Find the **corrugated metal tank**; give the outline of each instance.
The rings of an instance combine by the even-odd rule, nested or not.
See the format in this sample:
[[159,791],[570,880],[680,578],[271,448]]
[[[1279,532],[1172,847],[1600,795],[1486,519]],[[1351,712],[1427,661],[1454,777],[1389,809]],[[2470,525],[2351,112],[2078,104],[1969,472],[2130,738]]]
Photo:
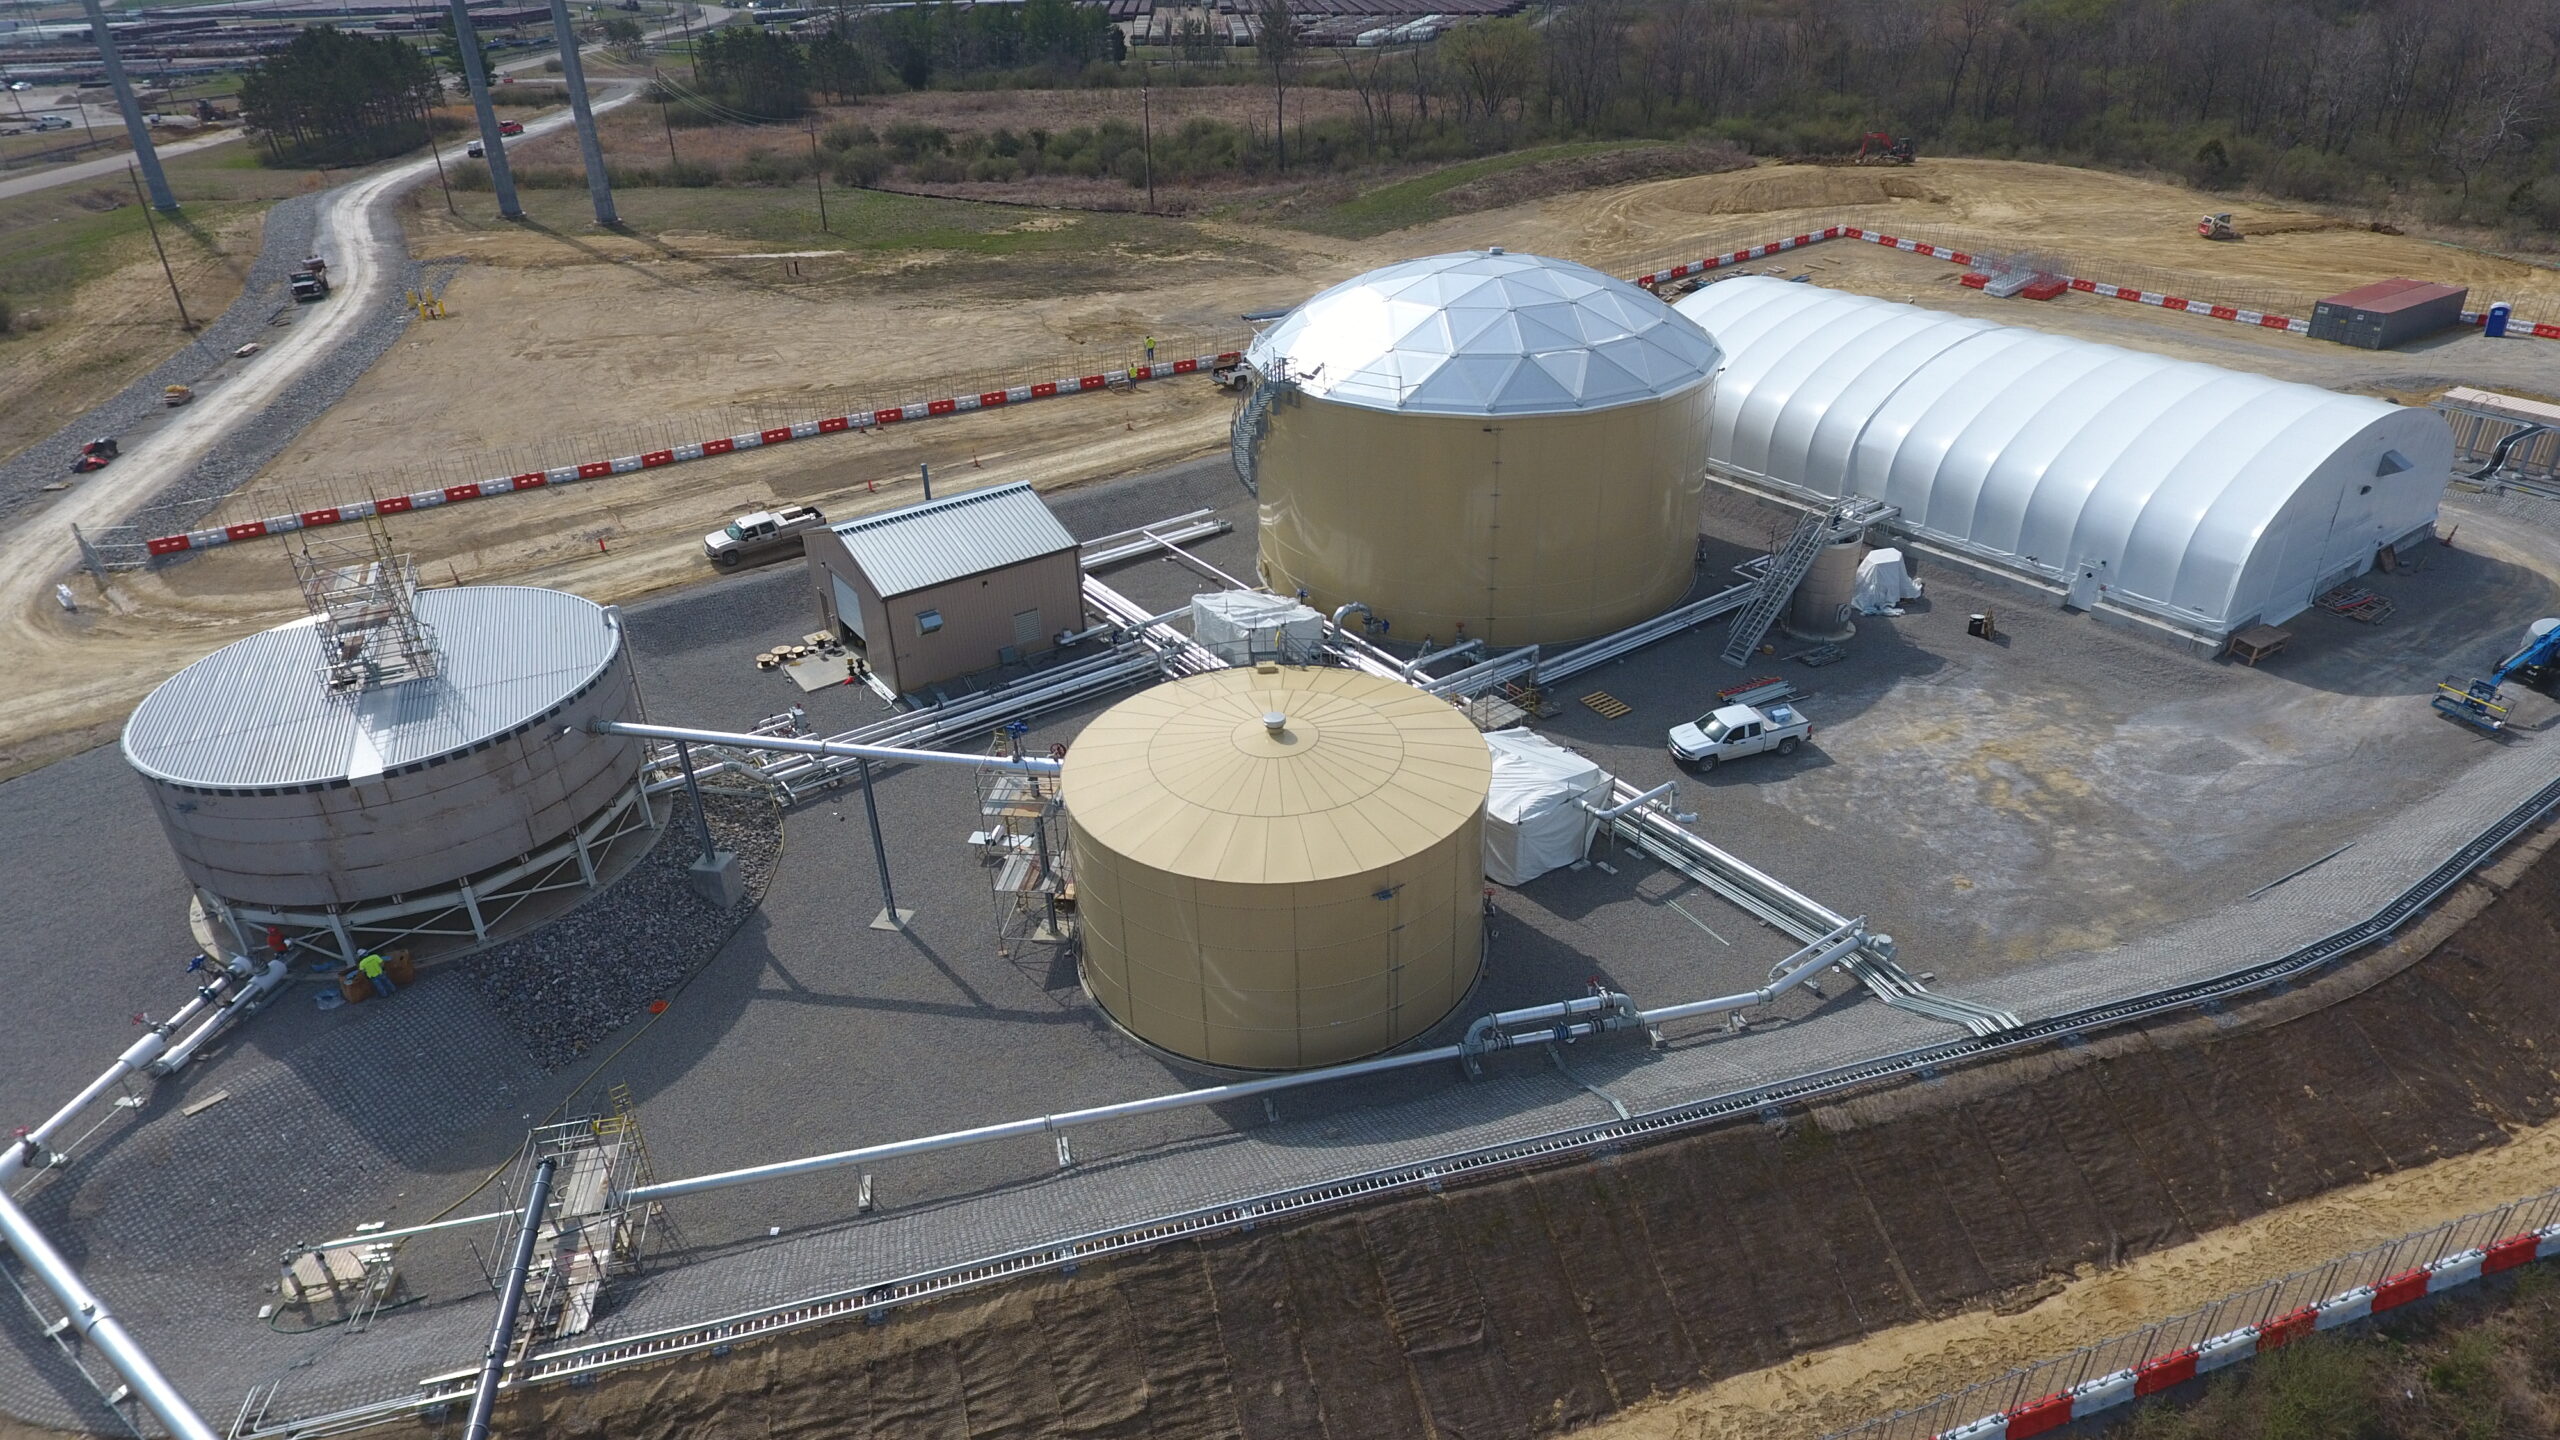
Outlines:
[[1338,1063],[1385,1050],[1425,1032],[1463,1001],[1481,966],[1482,819],[1492,770],[1485,741],[1450,705],[1406,686],[1349,670],[1265,666],[1204,674],[1152,688],[1105,711],[1073,743],[1064,766],[1063,795],[1072,823],[1086,990],[1131,1034],[1177,1056],[1226,1068],[1279,1071]]
[[561,838],[633,784],[644,754],[639,741],[587,733],[589,719],[631,719],[633,689],[628,651],[615,616],[581,597],[523,586],[420,591],[416,611],[434,633],[438,674],[352,695],[327,694],[320,677],[321,647],[309,618],[245,639],[188,666],[142,701],[124,731],[124,754],[145,781],[181,867],[193,883],[225,901],[276,907],[341,906],[434,889],[507,862]]
[[1239,427],[1239,469],[1251,473],[1260,503],[1260,571],[1281,594],[1302,589],[1320,611],[1362,601],[1403,640],[1481,638],[1496,646],[1556,642],[1612,631],[1677,603],[1692,585],[1707,419],[1720,351],[1702,329],[1646,291],[1571,262],[1495,250],[1435,256],[1386,267],[1315,296],[1258,337],[1247,358],[1262,384],[1276,384],[1260,424]]

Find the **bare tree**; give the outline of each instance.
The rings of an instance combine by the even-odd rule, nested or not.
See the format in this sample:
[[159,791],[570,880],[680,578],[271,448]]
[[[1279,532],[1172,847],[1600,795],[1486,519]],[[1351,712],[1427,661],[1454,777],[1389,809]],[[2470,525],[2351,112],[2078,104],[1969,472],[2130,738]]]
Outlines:
[[1488,122],[1499,122],[1503,105],[1512,104],[1516,117],[1536,72],[1539,40],[1522,19],[1503,19],[1464,25],[1440,40],[1441,61],[1458,80],[1462,122],[1470,104],[1481,110]]
[[1269,72],[1275,99],[1275,126],[1274,130],[1275,168],[1285,172],[1286,95],[1292,66],[1301,45],[1292,0],[1257,0],[1257,57]]

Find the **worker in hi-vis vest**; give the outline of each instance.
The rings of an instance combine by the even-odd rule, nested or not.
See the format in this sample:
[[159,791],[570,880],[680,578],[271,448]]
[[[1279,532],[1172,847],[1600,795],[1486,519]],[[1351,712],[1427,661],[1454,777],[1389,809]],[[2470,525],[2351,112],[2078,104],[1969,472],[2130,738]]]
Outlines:
[[370,983],[376,997],[387,997],[394,993],[396,987],[388,976],[384,959],[379,953],[369,953],[360,960],[358,970]]

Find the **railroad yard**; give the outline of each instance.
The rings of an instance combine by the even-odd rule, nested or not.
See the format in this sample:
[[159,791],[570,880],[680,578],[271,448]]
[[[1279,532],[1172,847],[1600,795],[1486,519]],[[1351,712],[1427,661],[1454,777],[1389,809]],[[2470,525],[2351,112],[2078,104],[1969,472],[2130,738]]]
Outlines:
[[[1966,270],[2070,275],[2307,318],[2330,290],[2408,273],[2560,320],[2554,271],[2275,207],[2242,211],[2245,245],[2203,244],[2175,186],[2055,167],[1938,159],[1908,171],[1773,165],[1535,201],[1354,241],[1234,220],[1027,216],[1099,238],[1014,265],[927,251],[780,253],[747,236],[668,229],[576,235],[410,204],[390,171],[312,224],[359,259],[308,371],[222,370],[61,507],[142,535],[251,527],[99,578],[79,574],[35,493],[5,538],[7,980],[28,1044],[0,1048],[6,1113],[43,1117],[202,984],[214,1021],[193,1061],[11,1149],[5,1187],[206,1418],[236,1434],[457,1433],[510,1271],[536,1276],[497,1406],[500,1434],[1744,1434],[1823,1434],[2527,1190],[2560,1106],[2559,1015],[2517,964],[2548,946],[2554,703],[2522,664],[2560,602],[2560,490],[2513,413],[2442,400],[2456,385],[2550,402],[2560,343],[2460,329],[2379,351],[2067,289],[2051,303],[1992,298]],[[13,1317],[0,1358],[0,1422],[102,1432],[109,1359]],[[1965,250],[1970,266],[1844,237],[1723,265],[1696,294],[1621,278],[1833,226]],[[795,503],[827,512],[801,548],[715,571],[705,533]],[[262,537],[253,521],[563,468],[568,479]],[[1683,758],[1674,728],[1747,700],[1783,746]],[[1066,393],[888,424],[880,410],[1065,378]],[[1386,294],[1438,308],[1440,328],[1358,351]],[[1129,370],[1155,357],[1244,365],[1249,388]],[[1552,741],[1534,784],[1474,733]],[[429,322],[386,302],[432,282],[449,313]],[[1822,306],[1826,324],[1761,325],[1756,307]],[[1276,617],[1227,637],[1211,597]]]

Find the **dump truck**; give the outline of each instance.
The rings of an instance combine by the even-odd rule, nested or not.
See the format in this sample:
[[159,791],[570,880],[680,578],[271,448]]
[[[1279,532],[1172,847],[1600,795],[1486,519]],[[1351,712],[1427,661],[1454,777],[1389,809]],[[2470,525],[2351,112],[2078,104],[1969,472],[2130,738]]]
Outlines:
[[1746,704],[1728,704],[1668,731],[1668,748],[1675,761],[1703,770],[1712,768],[1718,761],[1770,751],[1790,755],[1811,735],[1811,721],[1792,705],[1780,703],[1764,708]]
[[324,270],[305,267],[292,273],[288,282],[293,299],[297,304],[315,302],[330,295],[330,286]]
[[825,515],[813,506],[792,505],[773,511],[761,511],[739,516],[720,530],[704,536],[706,556],[718,569],[736,569],[750,560],[803,552],[805,533],[827,524]]

